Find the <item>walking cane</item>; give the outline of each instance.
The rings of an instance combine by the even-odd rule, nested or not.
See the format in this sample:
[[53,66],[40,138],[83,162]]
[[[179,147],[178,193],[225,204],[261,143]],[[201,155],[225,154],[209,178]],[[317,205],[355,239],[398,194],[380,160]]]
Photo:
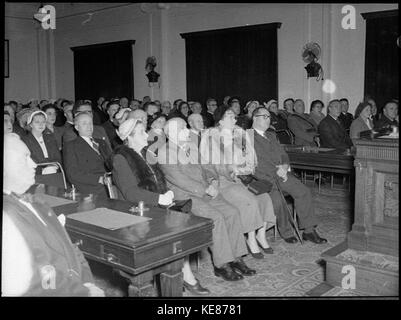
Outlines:
[[285,204],[287,209],[288,214],[290,218],[290,222],[291,222],[297,236],[301,244],[303,244],[303,241],[299,233],[298,227],[297,226],[291,213],[291,209],[289,207],[281,189],[279,185],[279,182],[277,177],[274,177],[274,181],[281,196],[281,197]]

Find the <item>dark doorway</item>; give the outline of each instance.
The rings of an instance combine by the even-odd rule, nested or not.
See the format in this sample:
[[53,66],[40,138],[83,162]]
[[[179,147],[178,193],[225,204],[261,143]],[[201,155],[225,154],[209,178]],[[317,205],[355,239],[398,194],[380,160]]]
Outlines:
[[75,100],[84,99],[89,99],[94,102],[101,96],[109,99],[115,97],[126,97],[131,100],[134,96],[133,57],[132,50],[136,40],[122,41],[75,47],[71,48],[74,54],[74,70],[75,92]]
[[180,34],[185,39],[186,55],[187,100],[204,102],[209,97],[216,98],[220,103],[225,95],[240,96],[242,107],[249,100],[267,101],[272,98],[277,99],[278,91],[277,37],[277,28],[281,27],[281,22],[257,25],[188,33]]
[[374,98],[378,108],[378,112],[381,112],[385,102],[392,99],[398,98],[399,92],[399,75],[398,71],[399,59],[399,48],[397,45],[397,39],[399,35],[398,28],[398,10],[367,13],[361,14],[366,21],[366,41],[365,64],[365,77],[364,94]]

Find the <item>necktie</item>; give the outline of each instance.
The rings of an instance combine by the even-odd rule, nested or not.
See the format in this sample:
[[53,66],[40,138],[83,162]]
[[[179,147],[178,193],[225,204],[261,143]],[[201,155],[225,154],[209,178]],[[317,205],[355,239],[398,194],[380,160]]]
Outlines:
[[93,148],[100,156],[99,145],[93,138],[90,138],[90,139],[92,143]]

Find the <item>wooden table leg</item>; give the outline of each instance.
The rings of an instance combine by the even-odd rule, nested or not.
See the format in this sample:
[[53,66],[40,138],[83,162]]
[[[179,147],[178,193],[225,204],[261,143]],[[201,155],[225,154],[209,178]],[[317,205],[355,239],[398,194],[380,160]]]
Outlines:
[[149,297],[154,296],[154,287],[152,282],[153,278],[152,272],[147,272],[134,276],[120,270],[116,271],[128,281],[128,297]]
[[180,259],[169,264],[164,272],[160,273],[160,285],[161,293],[162,297],[181,297],[183,290],[183,274],[182,276],[183,259]]

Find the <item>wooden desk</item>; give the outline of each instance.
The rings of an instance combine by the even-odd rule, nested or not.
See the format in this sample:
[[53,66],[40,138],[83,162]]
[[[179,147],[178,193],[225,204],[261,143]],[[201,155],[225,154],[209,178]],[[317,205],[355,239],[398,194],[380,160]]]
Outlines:
[[334,149],[316,148],[306,148],[307,150],[301,146],[289,145],[282,145],[290,158],[290,163],[292,168],[298,169],[336,173],[351,175],[354,173],[354,168],[353,164],[354,158],[353,156],[344,152],[340,152]]
[[[161,296],[182,296],[183,287],[182,276],[183,257],[212,245],[212,232],[213,224],[212,220],[191,215],[154,207],[142,215],[153,219],[116,230],[109,230],[68,218],[68,214],[91,210],[97,208],[104,207],[118,211],[129,213],[129,209],[134,203],[119,200],[107,199],[99,199],[95,197],[91,200],[84,200],[84,196],[77,195],[76,203],[58,206],[53,208],[56,214],[64,213],[67,217],[65,226],[73,243],[77,244],[86,258],[100,262],[110,266],[129,281],[128,296],[149,296],[153,294],[153,288],[152,281],[155,276],[160,276]],[[31,193],[43,193],[60,197],[65,197],[64,190],[54,187],[41,185],[41,187],[34,186],[30,189]]]

